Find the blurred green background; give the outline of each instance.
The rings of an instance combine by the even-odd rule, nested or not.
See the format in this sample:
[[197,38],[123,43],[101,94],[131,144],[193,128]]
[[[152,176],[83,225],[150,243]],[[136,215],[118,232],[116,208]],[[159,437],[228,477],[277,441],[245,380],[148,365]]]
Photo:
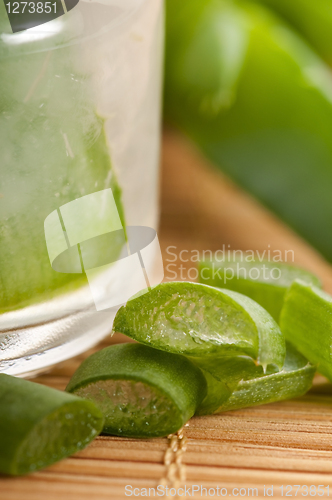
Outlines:
[[332,71],[329,65],[332,61],[332,2],[328,0],[166,0],[165,120],[185,132],[215,165],[257,198],[332,262]]

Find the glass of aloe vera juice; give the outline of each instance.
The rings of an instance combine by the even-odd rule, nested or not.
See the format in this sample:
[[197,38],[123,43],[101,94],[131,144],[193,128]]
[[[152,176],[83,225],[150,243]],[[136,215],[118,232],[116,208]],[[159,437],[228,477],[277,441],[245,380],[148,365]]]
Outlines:
[[26,9],[64,9],[62,14],[52,15],[40,24],[26,12],[21,23],[9,15],[9,9],[19,11],[25,3],[7,4],[0,0],[0,323],[0,372],[18,375],[35,372],[87,349],[110,332],[115,311],[125,300],[119,291],[125,282],[133,283],[140,279],[130,265],[126,227],[144,227],[152,231],[156,229],[163,32],[163,0],[91,0],[27,3]]

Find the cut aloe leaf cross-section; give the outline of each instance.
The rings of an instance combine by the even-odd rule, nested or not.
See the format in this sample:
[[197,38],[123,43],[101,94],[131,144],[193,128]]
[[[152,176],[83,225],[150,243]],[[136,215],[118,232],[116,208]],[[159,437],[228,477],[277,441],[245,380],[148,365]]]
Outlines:
[[286,294],[283,308],[280,317],[280,323],[282,330],[288,341],[292,343],[297,349],[313,363],[318,365],[318,371],[324,375],[332,381],[332,296],[317,288],[300,281],[295,281],[291,286]]
[[219,289],[202,284],[183,282],[173,282],[160,284],[147,293],[131,300],[117,312],[112,330],[123,333],[140,342],[161,350],[193,356],[197,361],[210,356],[211,366],[218,357],[249,356],[265,369],[270,364],[282,369],[285,355],[285,344],[284,337],[275,321],[264,309],[251,299],[233,291]]
[[284,263],[276,262],[265,260],[248,260],[243,259],[222,260],[224,261],[202,259],[199,264],[199,281],[212,286],[229,289],[243,294],[250,297],[267,310],[276,321],[278,322],[286,291],[293,281],[300,279],[309,284],[321,287],[320,281],[316,276],[309,272],[300,268]]
[[94,354],[85,360],[75,373],[66,390],[91,401],[98,405],[105,417],[104,433],[139,438],[165,436],[179,430],[194,414],[198,406],[206,394],[206,381],[200,369],[183,356],[159,351],[143,345],[130,343],[110,346]]
[[63,392],[35,383],[0,373],[0,473],[15,475],[20,475],[29,473],[45,467],[82,449],[100,433],[103,427],[103,416],[99,409],[91,402]]
[[[287,343],[287,350],[285,362],[283,369],[278,372],[269,372],[264,374],[262,368],[257,366],[248,369],[242,380],[238,381],[237,385],[231,391],[227,384],[216,379],[208,373],[204,372],[208,385],[208,391],[207,395],[197,410],[197,415],[203,415],[216,413],[274,402],[301,396],[307,392],[311,387],[316,368],[294,348],[291,344]],[[232,374],[230,365],[225,365],[223,368],[225,372],[225,381],[229,380]],[[237,374],[235,365],[235,375]]]

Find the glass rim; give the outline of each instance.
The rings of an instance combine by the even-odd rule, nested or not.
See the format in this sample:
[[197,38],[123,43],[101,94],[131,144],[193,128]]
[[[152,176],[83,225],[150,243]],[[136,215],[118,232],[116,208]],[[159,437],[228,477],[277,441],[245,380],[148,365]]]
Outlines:
[[[44,52],[58,49],[80,44],[92,39],[114,32],[127,23],[143,6],[147,0],[128,0],[127,6],[118,7],[124,0],[80,0],[78,4],[70,11],[61,16],[35,27],[15,33],[9,32],[0,32],[0,60],[12,57]],[[102,6],[106,9],[110,7],[116,9],[121,9],[110,19],[104,21],[105,15],[99,26],[95,26],[90,33],[87,33],[87,27],[84,23],[84,17],[82,13],[85,9],[91,8],[95,4]],[[63,41],[59,40],[59,36],[64,36]]]

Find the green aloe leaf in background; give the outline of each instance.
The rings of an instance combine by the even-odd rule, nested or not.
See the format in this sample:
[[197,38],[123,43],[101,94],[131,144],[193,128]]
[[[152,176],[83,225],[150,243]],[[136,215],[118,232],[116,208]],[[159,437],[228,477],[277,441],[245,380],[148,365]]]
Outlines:
[[220,261],[211,259],[204,259],[199,262],[199,281],[208,285],[216,287],[229,289],[247,296],[255,301],[268,311],[271,316],[278,322],[280,314],[284,301],[285,294],[288,288],[296,279],[300,279],[305,282],[321,288],[320,280],[313,274],[303,269],[283,263],[275,262],[271,262],[267,260],[253,260],[249,261],[242,258],[237,259]]
[[272,9],[283,17],[297,29],[308,41],[313,47],[325,60],[328,64],[332,65],[332,39],[331,35],[332,27],[332,12],[330,0],[251,0],[251,1],[260,3]]
[[167,119],[182,129],[215,164],[256,197],[312,244],[328,259],[332,261],[332,208],[330,190],[332,183],[332,82],[330,69],[290,26],[266,8],[253,2],[218,0],[167,0],[167,36],[165,95],[165,111]]

